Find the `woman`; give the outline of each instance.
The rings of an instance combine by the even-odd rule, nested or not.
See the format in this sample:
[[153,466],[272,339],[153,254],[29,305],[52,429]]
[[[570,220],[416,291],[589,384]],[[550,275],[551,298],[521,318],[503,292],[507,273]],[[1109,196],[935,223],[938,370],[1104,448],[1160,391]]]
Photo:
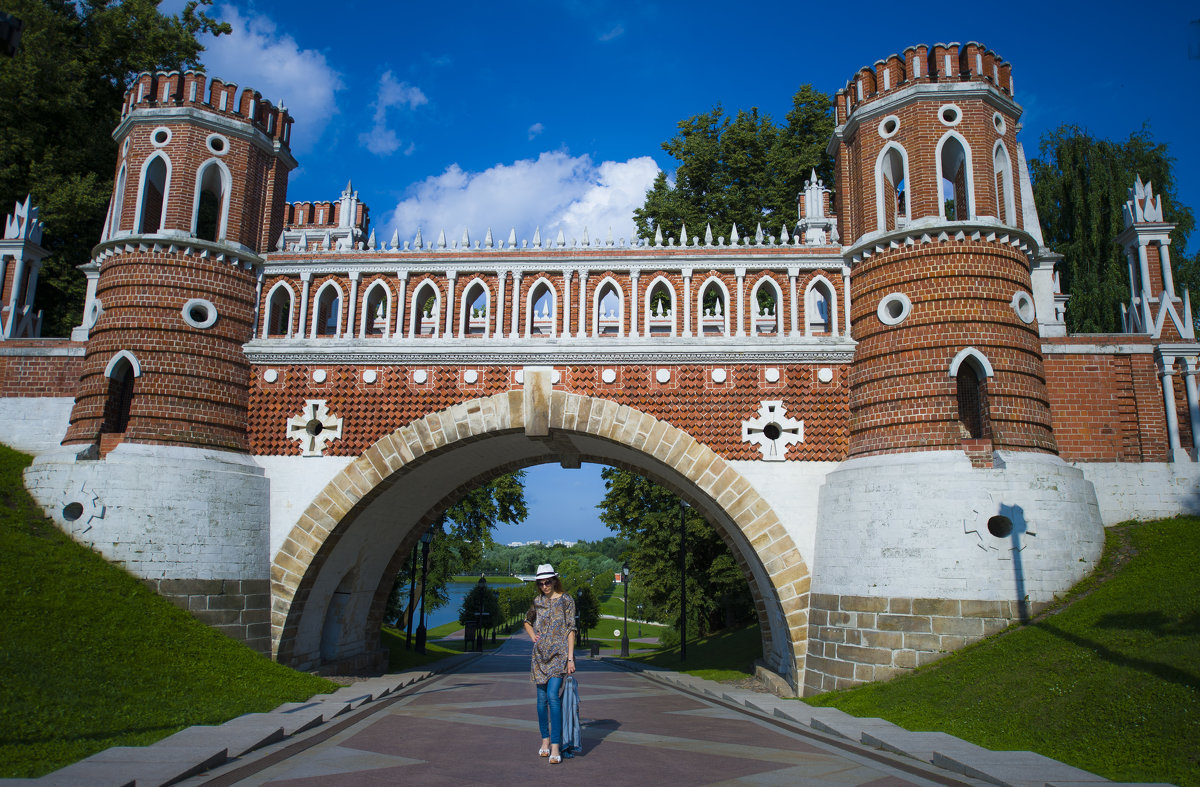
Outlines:
[[561,691],[564,676],[574,672],[575,618],[575,605],[570,595],[564,593],[561,581],[551,564],[542,564],[537,567],[536,579],[539,592],[526,616],[524,627],[534,644],[531,668],[531,680],[537,687],[537,712],[542,741],[538,752],[540,757],[548,757],[551,764],[561,763],[562,708]]

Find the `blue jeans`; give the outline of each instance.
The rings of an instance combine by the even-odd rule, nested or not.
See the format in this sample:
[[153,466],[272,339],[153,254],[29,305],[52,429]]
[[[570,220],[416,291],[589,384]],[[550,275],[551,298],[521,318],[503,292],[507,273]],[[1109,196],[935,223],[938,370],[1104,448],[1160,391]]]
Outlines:
[[[537,694],[537,709],[540,733],[543,738],[549,738],[553,745],[561,745],[562,709],[562,701],[561,694],[563,677],[551,677],[546,684],[536,684]],[[547,717],[549,712],[549,724]]]

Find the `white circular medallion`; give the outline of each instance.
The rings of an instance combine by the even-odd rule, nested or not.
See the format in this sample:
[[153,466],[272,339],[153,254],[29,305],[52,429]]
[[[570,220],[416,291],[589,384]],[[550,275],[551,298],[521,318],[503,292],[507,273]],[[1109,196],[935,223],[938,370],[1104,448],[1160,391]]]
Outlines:
[[902,293],[890,293],[881,300],[877,307],[877,317],[885,325],[896,325],[902,322],[909,314],[912,308],[911,302],[907,296]]
[[317,369],[312,372],[312,378],[314,382],[321,383],[325,382],[327,378],[327,372],[323,369]]
[[610,384],[616,381],[617,374],[614,369],[603,369],[601,377],[603,382]]
[[1010,304],[1019,318],[1026,324],[1032,323],[1036,316],[1036,310],[1032,299],[1029,294],[1023,291],[1016,291],[1012,297]]
[[775,368],[769,368],[765,370],[764,375],[765,380],[769,383],[777,383],[781,377],[779,369]]
[[942,106],[938,112],[938,118],[944,125],[952,127],[957,125],[962,119],[962,112],[960,107],[953,103],[949,103]]
[[362,374],[362,378],[365,383],[371,384],[377,381],[377,370],[365,370]]
[[277,370],[273,369],[268,369],[264,371],[263,376],[264,381],[268,383],[272,383],[276,382],[278,378],[278,374]]
[[879,135],[883,138],[890,138],[897,132],[900,126],[900,121],[898,117],[894,115],[888,115],[880,121],[878,128]]
[[727,373],[723,368],[712,369],[711,376],[714,383],[724,383],[727,378]]
[[185,323],[194,328],[205,329],[215,324],[218,316],[216,306],[210,301],[203,299],[191,299],[184,304],[181,313]]
[[417,384],[424,384],[428,379],[428,374],[424,369],[413,370],[411,377],[412,381]]
[[475,384],[479,378],[479,373],[475,370],[467,370],[462,373],[463,381],[467,384]]
[[153,130],[151,134],[151,143],[156,147],[162,147],[168,144],[171,139],[171,130],[163,125]]
[[833,379],[833,369],[825,367],[818,370],[817,377],[820,382],[825,383],[830,383]]
[[671,372],[667,369],[663,368],[656,371],[656,380],[660,383],[666,383],[670,381],[671,377]]

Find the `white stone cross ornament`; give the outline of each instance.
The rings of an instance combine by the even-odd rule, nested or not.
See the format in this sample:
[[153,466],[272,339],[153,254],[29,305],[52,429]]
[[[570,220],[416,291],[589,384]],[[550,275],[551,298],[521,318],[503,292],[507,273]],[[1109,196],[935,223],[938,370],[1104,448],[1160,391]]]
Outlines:
[[287,437],[299,441],[303,456],[321,456],[326,443],[342,436],[343,419],[335,416],[328,410],[326,400],[307,400],[303,412],[290,418],[287,424]]
[[786,409],[780,400],[762,401],[757,417],[742,423],[742,441],[757,444],[765,461],[785,461],[787,446],[804,441],[804,422],[786,416]]

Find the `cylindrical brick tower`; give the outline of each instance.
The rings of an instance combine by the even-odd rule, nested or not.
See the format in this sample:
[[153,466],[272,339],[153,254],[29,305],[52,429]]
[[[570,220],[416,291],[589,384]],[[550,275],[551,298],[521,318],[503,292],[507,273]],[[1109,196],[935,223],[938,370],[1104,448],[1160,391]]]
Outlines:
[[289,151],[290,117],[255,93],[194,72],[141,75],[126,95],[122,121],[114,133],[120,151],[114,191],[104,238],[96,250],[100,270],[93,301],[87,305],[90,322],[87,354],[65,444],[100,442],[102,454],[119,442],[189,446],[245,451],[248,368],[241,347],[252,335],[262,254],[282,230],[288,172],[296,165]]
[[26,475],[27,484],[60,526],[203,620],[265,654],[270,648],[269,480],[247,451],[248,366],[242,347],[252,337],[264,253],[282,232],[288,174],[297,164],[289,151],[290,117],[252,91],[190,72],[140,75],[126,96],[121,123],[113,134],[120,152],[108,221],[90,267],[99,271],[86,305],[82,331],[87,340],[82,373],[62,449],[41,455]]
[[1053,434],[1031,270],[1042,249],[1022,150],[1016,138],[1021,110],[1014,100],[1011,68],[990,50],[972,43],[913,47],[860,70],[836,96],[836,127],[830,149],[836,153],[838,219],[851,276],[851,327],[857,346],[850,376],[851,429],[848,460],[827,476],[819,501],[819,527],[815,541],[806,690],[810,693],[892,676],[1003,627],[1069,588],[1098,559],[1104,538],[1094,491],[1081,472],[1059,460]]

